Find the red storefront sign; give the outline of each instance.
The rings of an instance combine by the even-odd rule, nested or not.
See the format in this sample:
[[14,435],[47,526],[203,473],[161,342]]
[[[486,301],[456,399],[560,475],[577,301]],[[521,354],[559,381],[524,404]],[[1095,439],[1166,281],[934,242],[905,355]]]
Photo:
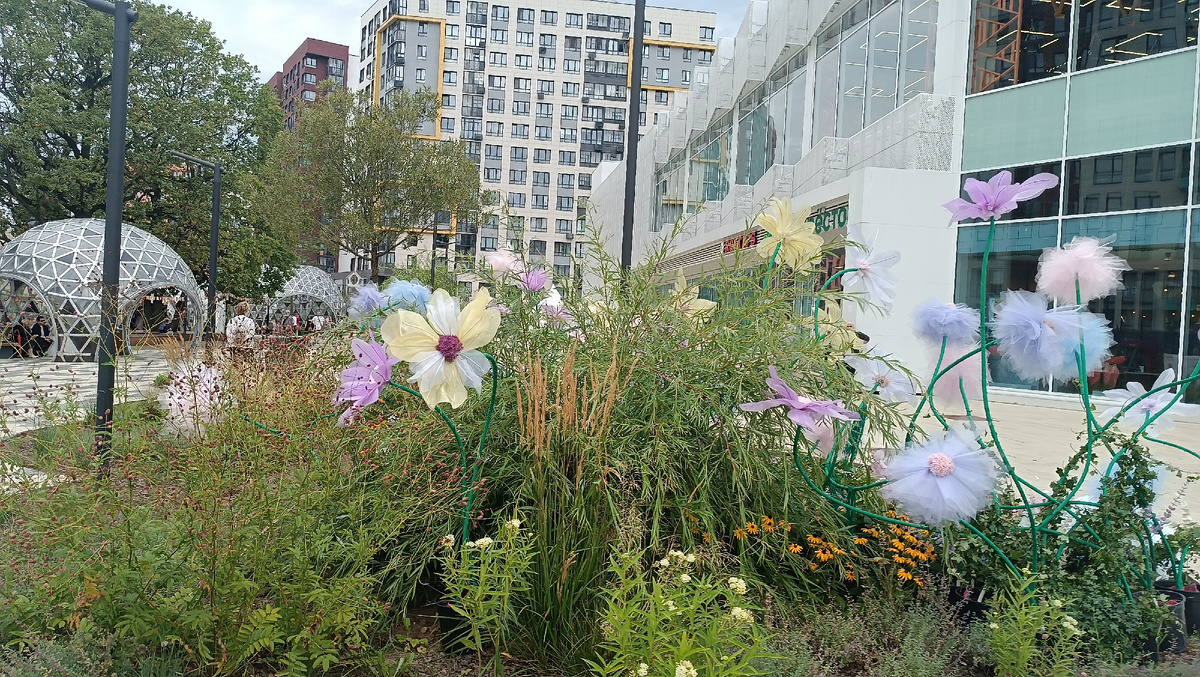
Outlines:
[[744,249],[755,247],[758,243],[757,232],[749,232],[741,235],[724,241],[723,246],[723,253],[727,254]]

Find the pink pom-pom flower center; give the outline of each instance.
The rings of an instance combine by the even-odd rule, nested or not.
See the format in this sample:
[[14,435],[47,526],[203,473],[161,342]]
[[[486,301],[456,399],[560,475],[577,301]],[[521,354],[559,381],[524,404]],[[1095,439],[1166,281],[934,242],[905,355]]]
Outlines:
[[442,354],[446,362],[453,363],[457,357],[463,350],[464,346],[459,338],[453,335],[442,335],[439,339],[436,348],[438,352]]
[[930,454],[927,461],[930,472],[936,477],[945,477],[950,475],[955,469],[955,464],[952,458],[941,452]]

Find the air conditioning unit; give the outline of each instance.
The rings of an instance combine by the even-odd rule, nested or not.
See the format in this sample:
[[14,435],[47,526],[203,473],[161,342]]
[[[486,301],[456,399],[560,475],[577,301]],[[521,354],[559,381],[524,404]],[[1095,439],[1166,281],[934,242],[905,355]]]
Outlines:
[[587,58],[590,60],[595,60],[597,57],[597,52],[593,51],[589,51],[588,53],[587,51]]
[[572,232],[569,231],[565,233],[565,236],[567,240],[573,240],[573,236],[574,237]]
[[625,128],[625,123],[622,121],[617,123],[618,129],[620,130],[624,130]]
[[585,104],[590,103],[590,98],[585,96],[586,97],[582,97],[581,101]]
[[545,99],[545,93],[541,92],[540,91],[537,95],[537,99],[540,101]]
[[548,53],[548,48],[543,46],[539,48],[539,53],[540,55],[544,55]]
[[604,121],[596,121],[594,127],[597,129],[603,129],[604,125]]

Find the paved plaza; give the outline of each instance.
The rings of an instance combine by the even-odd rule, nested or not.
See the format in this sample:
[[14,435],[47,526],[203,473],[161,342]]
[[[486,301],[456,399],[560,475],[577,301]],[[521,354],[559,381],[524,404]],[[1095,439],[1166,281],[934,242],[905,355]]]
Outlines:
[[[17,434],[36,428],[45,423],[46,404],[52,404],[51,409],[59,407],[71,408],[77,402],[79,411],[90,412],[94,404],[98,365],[93,362],[59,363],[46,358],[0,360],[0,437]],[[162,351],[142,347],[134,354],[118,358],[116,400],[142,400],[152,396],[155,376],[169,372],[169,366]]]

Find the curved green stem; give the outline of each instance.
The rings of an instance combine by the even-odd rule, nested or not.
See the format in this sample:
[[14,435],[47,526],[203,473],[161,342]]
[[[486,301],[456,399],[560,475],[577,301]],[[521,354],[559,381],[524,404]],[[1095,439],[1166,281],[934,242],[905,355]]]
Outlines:
[[[814,335],[818,341],[821,337],[818,323],[820,298],[814,298],[813,307]],[[859,270],[856,268],[850,268],[838,271],[829,277],[820,289],[818,293],[826,291],[834,280],[846,273]]]

